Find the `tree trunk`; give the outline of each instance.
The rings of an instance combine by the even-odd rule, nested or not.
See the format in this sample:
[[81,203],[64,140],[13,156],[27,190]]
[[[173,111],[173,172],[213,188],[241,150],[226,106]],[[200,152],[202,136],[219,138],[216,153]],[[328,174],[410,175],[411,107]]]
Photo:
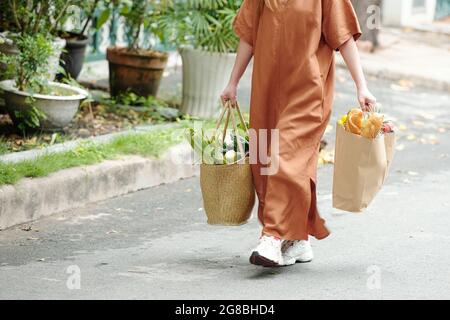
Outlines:
[[[379,44],[378,40],[379,28],[368,28],[367,20],[372,16],[373,12],[367,12],[368,7],[374,5],[380,8],[379,13],[381,10],[382,0],[351,0],[357,14],[360,24],[362,31],[362,35],[361,40],[366,41],[370,41],[375,49]],[[377,17],[378,20],[382,17]]]

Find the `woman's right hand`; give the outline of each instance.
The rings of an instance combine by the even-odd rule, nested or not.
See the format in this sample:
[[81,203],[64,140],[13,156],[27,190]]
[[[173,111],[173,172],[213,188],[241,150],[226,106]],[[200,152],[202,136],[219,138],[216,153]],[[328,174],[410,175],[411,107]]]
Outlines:
[[234,103],[236,102],[237,90],[237,85],[230,83],[229,83],[223,91],[220,97],[221,97],[222,102],[224,103],[229,100]]

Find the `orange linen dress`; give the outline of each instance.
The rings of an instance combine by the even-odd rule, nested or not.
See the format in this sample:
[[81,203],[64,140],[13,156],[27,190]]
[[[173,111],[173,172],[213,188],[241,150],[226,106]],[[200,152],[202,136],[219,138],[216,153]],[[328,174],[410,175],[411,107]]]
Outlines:
[[[333,100],[334,86],[334,51],[352,37],[356,40],[361,34],[359,24],[350,0],[280,0],[280,5],[272,11],[260,3],[264,0],[244,0],[233,24],[235,33],[244,41],[252,46],[254,55],[250,116],[250,127],[258,131],[264,129],[279,129],[279,169],[275,175],[261,175],[260,170],[264,162],[259,158],[258,163],[252,165],[253,178],[259,201],[258,216],[263,226],[262,234],[275,236],[287,240],[307,240],[309,234],[321,240],[329,235],[325,222],[319,215],[316,202],[316,188],[317,166],[320,142],[330,118]],[[267,140],[268,148],[270,145],[270,133]]]

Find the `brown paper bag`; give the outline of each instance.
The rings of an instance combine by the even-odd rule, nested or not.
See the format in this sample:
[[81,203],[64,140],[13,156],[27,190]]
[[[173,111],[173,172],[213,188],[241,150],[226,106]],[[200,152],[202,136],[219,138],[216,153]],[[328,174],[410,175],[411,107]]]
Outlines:
[[341,125],[337,125],[336,136],[335,157],[333,183],[333,207],[342,210],[352,212],[362,212],[370,203],[381,188],[388,173],[389,168],[393,158],[395,139],[395,134],[391,133],[385,134],[375,139],[369,139],[346,131]]

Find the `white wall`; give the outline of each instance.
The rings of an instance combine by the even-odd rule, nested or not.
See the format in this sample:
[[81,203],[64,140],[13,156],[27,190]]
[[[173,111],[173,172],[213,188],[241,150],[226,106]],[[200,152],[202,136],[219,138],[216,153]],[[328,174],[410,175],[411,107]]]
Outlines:
[[430,23],[434,20],[436,4],[436,0],[425,0],[425,10],[416,10],[413,6],[413,0],[384,0],[383,5],[383,24],[387,25],[396,26],[405,26],[419,24]]

